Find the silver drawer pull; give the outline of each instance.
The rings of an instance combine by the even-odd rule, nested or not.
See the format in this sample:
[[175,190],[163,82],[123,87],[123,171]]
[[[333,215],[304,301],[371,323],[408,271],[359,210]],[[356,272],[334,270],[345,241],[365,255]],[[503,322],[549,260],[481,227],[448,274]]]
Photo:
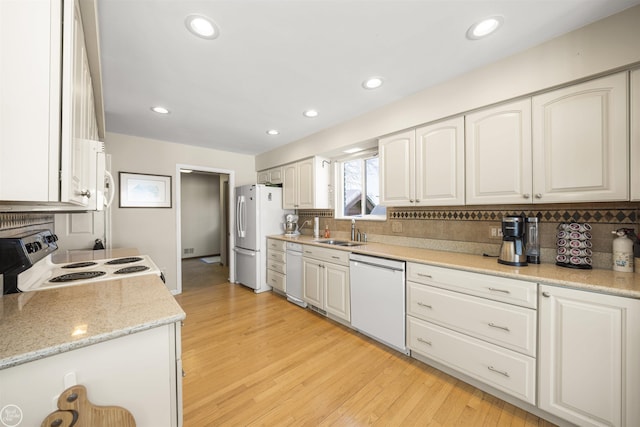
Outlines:
[[510,332],[510,329],[508,327],[504,326],[500,326],[493,323],[488,323],[488,326],[495,328],[501,329],[506,331],[509,332]]
[[432,346],[432,342],[430,341],[425,340],[419,337],[418,339],[417,337],[417,341],[427,345]]
[[490,291],[497,292],[502,292],[500,293],[510,294],[510,292],[509,290],[494,288],[490,287],[488,288]]
[[305,251],[305,253],[310,254],[313,252],[311,251]]
[[543,296],[548,298],[549,297],[552,295],[548,292],[544,291],[542,293]]
[[511,376],[505,371],[501,371],[496,369],[492,366],[488,366],[488,370],[495,372],[504,376],[508,378]]
[[418,276],[427,278],[432,279],[432,276],[427,274],[419,273],[417,273]]
[[421,302],[417,302],[417,305],[423,307],[427,308],[432,309],[432,306]]
[[340,257],[336,256],[331,256],[331,258],[335,259],[340,260]]

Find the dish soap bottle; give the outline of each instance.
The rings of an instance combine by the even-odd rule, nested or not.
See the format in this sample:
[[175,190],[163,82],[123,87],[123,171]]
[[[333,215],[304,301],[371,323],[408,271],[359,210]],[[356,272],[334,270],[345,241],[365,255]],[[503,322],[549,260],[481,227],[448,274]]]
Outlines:
[[627,235],[628,230],[623,228],[611,232],[618,236],[613,242],[613,270],[621,272],[633,272],[633,242]]
[[330,233],[328,225],[329,224],[325,225],[324,236],[324,238],[330,238]]

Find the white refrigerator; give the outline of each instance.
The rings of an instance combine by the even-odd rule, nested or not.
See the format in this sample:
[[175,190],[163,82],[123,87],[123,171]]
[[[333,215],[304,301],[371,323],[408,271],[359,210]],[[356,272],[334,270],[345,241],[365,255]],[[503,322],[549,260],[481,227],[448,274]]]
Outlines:
[[282,188],[266,186],[261,184],[252,184],[235,188],[236,212],[235,243],[234,251],[235,255],[235,281],[252,289],[257,293],[272,290],[266,282],[266,236],[283,233],[282,225],[285,213],[291,213],[291,211],[282,209]]

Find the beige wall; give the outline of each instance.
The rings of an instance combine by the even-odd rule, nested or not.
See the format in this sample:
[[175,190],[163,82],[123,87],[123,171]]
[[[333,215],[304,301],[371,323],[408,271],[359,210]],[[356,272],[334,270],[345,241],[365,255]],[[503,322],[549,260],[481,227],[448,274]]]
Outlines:
[[162,209],[119,208],[117,195],[112,207],[112,247],[134,247],[139,249],[141,253],[150,255],[165,274],[167,287],[171,290],[177,290],[177,244],[175,184],[176,164],[184,164],[235,171],[235,186],[256,182],[254,156],[233,153],[113,133],[107,133],[105,140],[106,150],[112,157],[111,171],[118,187],[118,172],[131,172],[172,176],[172,209]]
[[375,139],[384,135],[509,99],[529,94],[640,62],[640,49],[637,44],[640,39],[640,5],[523,52],[465,74],[342,124],[257,156],[255,163],[258,171],[317,154],[321,146],[323,152],[329,152],[345,146]]
[[223,215],[221,211],[220,176],[215,174],[195,173],[181,175],[181,238],[182,258],[200,257],[220,254],[221,224]]

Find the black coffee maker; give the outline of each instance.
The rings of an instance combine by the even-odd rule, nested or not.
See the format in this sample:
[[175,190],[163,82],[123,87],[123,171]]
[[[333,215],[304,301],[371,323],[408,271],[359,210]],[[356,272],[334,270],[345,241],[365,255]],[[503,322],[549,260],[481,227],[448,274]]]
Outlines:
[[502,229],[503,239],[497,263],[514,266],[527,266],[527,261],[525,235],[525,218],[520,216],[505,216],[502,220]]

